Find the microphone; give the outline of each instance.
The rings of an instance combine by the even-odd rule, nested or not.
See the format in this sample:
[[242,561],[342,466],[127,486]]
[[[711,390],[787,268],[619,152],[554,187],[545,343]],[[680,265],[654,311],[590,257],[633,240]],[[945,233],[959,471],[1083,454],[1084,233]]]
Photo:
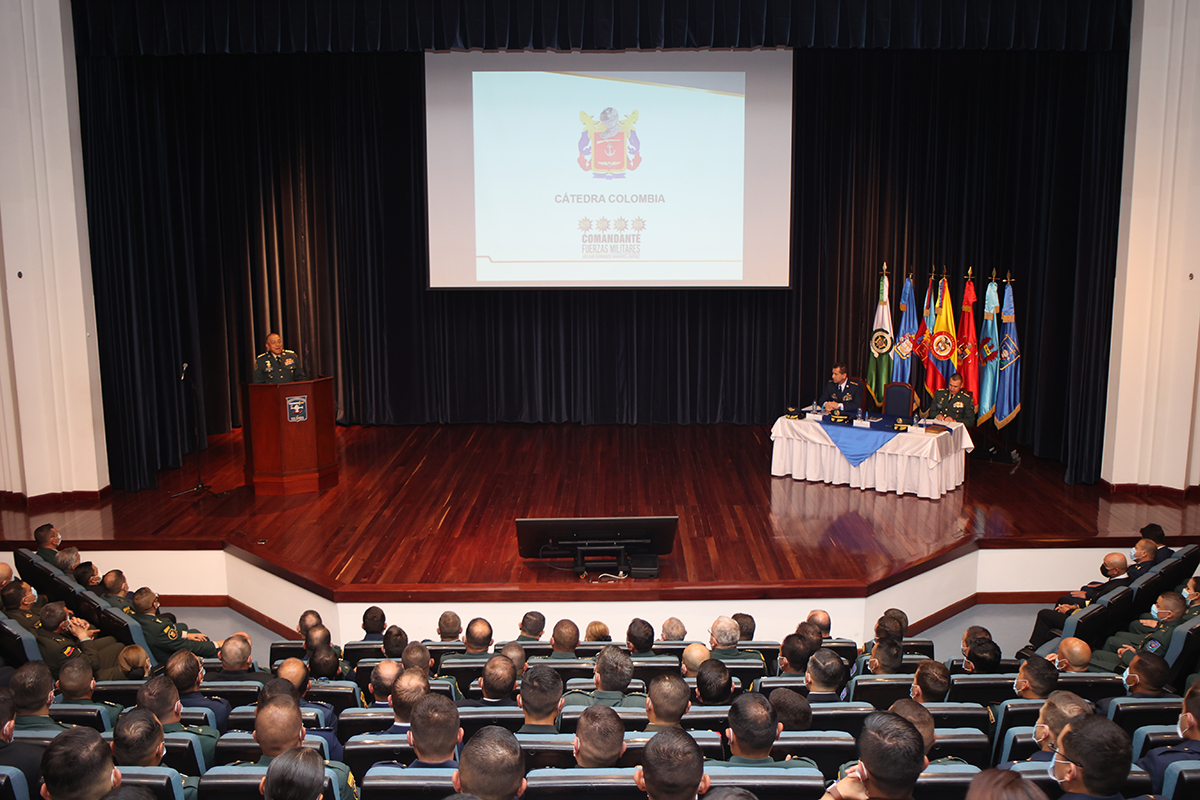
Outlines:
[[188,367],[188,363],[183,361],[182,368],[180,378],[181,382],[184,378],[185,374]]

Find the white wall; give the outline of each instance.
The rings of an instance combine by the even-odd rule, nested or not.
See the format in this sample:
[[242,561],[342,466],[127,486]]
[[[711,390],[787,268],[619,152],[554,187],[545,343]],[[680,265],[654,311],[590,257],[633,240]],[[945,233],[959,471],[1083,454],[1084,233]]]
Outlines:
[[0,314],[0,490],[31,496],[72,492],[95,492],[107,486],[108,480],[86,214],[70,0],[6,0],[0,4],[0,249],[3,271]]

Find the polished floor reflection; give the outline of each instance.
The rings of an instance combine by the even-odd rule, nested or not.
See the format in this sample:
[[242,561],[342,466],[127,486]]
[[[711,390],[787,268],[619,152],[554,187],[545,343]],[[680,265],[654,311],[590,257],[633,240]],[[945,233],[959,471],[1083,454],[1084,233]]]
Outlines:
[[72,543],[94,548],[182,548],[235,546],[349,600],[367,587],[379,599],[431,599],[453,590],[498,600],[531,589],[544,599],[577,599],[599,590],[553,564],[518,559],[513,520],[521,517],[679,515],[677,549],[663,560],[661,578],[602,588],[625,599],[855,595],[934,559],[975,547],[1093,546],[1109,538],[1118,549],[1129,546],[1141,525],[1158,521],[1171,535],[1194,530],[1200,501],[1109,494],[1105,488],[1065,486],[1062,465],[1026,455],[1018,468],[970,461],[965,485],[936,501],[771,477],[768,426],[609,426],[496,424],[338,429],[341,484],[321,494],[259,498],[243,485],[241,432],[212,437],[204,458],[204,477],[221,496],[170,498],[196,483],[194,460],[159,474],[159,488],[30,512],[20,508],[0,508],[3,538],[13,546],[29,540],[34,526],[52,520]]

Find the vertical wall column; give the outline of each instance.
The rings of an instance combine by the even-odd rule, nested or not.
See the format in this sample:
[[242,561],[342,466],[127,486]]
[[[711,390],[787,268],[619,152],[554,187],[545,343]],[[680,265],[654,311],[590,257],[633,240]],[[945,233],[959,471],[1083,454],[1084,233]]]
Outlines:
[[1125,150],[1104,455],[1101,477],[1118,490],[1183,490],[1200,484],[1200,443],[1195,435],[1200,421],[1200,245],[1200,94],[1200,0],[1135,0],[1133,11]]
[[0,491],[33,497],[79,494],[92,495],[109,486],[85,201],[72,21],[69,0],[6,0],[0,4],[0,266],[4,271],[0,294],[0,482]]

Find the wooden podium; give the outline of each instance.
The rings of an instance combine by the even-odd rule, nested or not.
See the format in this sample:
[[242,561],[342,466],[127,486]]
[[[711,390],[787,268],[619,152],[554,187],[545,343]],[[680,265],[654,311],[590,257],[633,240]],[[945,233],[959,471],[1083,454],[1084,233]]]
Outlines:
[[318,491],[338,484],[338,467],[335,437],[335,409],[332,377],[322,377],[317,379],[284,383],[242,383],[242,397],[245,457],[245,481],[257,495],[286,495]]

